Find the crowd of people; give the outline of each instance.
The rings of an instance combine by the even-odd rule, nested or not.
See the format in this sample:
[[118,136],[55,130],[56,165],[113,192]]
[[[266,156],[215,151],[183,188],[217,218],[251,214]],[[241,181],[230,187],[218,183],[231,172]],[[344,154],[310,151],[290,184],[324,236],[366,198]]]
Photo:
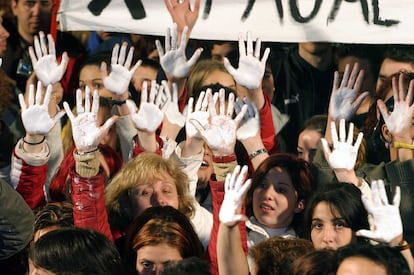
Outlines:
[[351,274],[413,274],[414,210],[414,47],[398,45],[366,45],[311,42],[292,44],[265,42],[253,38],[254,31],[239,35],[238,41],[206,41],[189,39],[199,16],[200,0],[164,1],[173,23],[167,29],[165,37],[121,33],[93,32],[63,32],[56,30],[56,3],[52,0],[11,0],[9,5],[1,6],[0,27],[0,142],[0,274]]

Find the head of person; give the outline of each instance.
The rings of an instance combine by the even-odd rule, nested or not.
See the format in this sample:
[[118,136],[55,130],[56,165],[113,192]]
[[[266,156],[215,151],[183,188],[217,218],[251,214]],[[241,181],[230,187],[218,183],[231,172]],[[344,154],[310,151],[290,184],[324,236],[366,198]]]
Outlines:
[[299,44],[298,42],[299,54],[301,53],[301,52],[317,56],[324,56],[326,53],[331,52],[332,54],[333,48],[333,47],[332,43],[322,42],[300,42]]
[[377,81],[376,88],[377,92],[390,76],[401,72],[405,72],[410,73],[414,72],[414,49],[408,45],[389,45],[386,49],[384,53],[383,60],[381,64]]
[[281,274],[290,274],[292,269],[292,264],[297,258],[305,253],[313,250],[313,245],[309,240],[301,239],[293,239],[277,237],[272,237],[257,244],[249,250],[249,254],[253,262],[252,274],[262,275]]
[[223,58],[228,56],[231,52],[237,51],[237,43],[233,41],[213,41],[211,44],[210,49],[211,55],[211,59],[221,62],[223,62]]
[[178,274],[183,275],[211,275],[210,265],[207,261],[198,257],[189,257],[178,261],[172,262],[167,263],[164,267],[163,272],[162,270],[161,275],[174,275]]
[[355,235],[356,231],[363,229],[369,229],[368,219],[368,215],[362,202],[360,190],[352,184],[342,183],[335,184],[331,183],[323,186],[314,193],[307,206],[305,213],[305,228],[307,235],[312,241],[315,249],[326,249],[335,250],[341,247],[357,241],[365,242],[365,239],[361,239]]
[[335,256],[336,256],[335,251],[331,250],[324,249],[322,250],[314,250],[307,253],[301,255],[293,261],[292,266],[292,270],[291,275],[331,275],[335,274],[336,269]]
[[[366,136],[367,142],[367,162],[375,164],[382,162],[389,162],[391,158],[391,155],[396,156],[396,150],[391,146],[392,138],[391,133],[390,133],[381,113],[375,105],[370,111],[365,128],[371,127],[372,131],[368,129],[364,129],[364,136]],[[392,83],[392,79],[395,78],[398,80],[401,75],[405,89],[408,90],[409,83],[414,79],[414,72],[409,73],[407,72],[400,72],[392,75],[385,80],[383,82],[380,88],[377,92],[379,98],[383,100],[389,112],[394,111],[394,103]],[[414,138],[414,125],[410,130],[411,137]]]
[[35,242],[42,236],[47,233],[51,231],[56,230],[61,228],[74,227],[73,210],[73,205],[68,202],[53,202],[45,205],[40,211],[36,213],[35,218],[34,233],[34,237],[33,241]]
[[156,206],[164,206],[169,205],[179,210],[188,217],[191,217],[193,213],[193,199],[189,194],[189,181],[186,173],[182,171],[174,161],[165,159],[158,155],[153,153],[142,153],[122,167],[112,180],[105,190],[105,197],[109,220],[110,223],[113,228],[124,229],[130,224],[135,217],[139,215],[148,208]]
[[[149,59],[142,59],[142,62],[131,78],[130,89],[131,96],[138,106],[140,102],[140,95],[144,82],[147,82],[147,88],[149,92],[151,89],[151,85],[152,81],[157,80],[157,76],[158,72],[161,68],[159,62]],[[138,61],[135,61],[131,64],[134,64]]]
[[336,59],[337,59],[338,72],[342,76],[345,70],[346,65],[349,64],[352,68],[356,62],[361,70],[364,70],[364,77],[360,92],[369,91],[371,95],[375,95],[376,89],[376,84],[381,63],[382,59],[381,51],[381,47],[374,45],[343,44],[340,44],[335,50]]
[[231,74],[230,75],[224,66],[221,62],[214,60],[200,60],[194,67],[188,79],[187,88],[189,96],[193,96],[196,91],[200,91],[203,86],[214,84],[219,84],[225,87],[227,87],[237,92],[236,83]]
[[162,271],[165,264],[191,257],[203,258],[203,247],[188,218],[178,210],[170,206],[155,206],[144,211],[133,221],[129,229],[127,240],[130,254],[130,260],[135,263],[135,267],[138,274],[158,274]]
[[63,228],[49,232],[41,237],[38,241],[32,244],[29,253],[29,274],[37,274],[41,275],[54,274],[77,274],[81,275],[104,274],[122,274],[123,270],[121,258],[116,247],[110,240],[100,233],[95,231],[78,228]]
[[8,38],[10,34],[9,33],[5,28],[3,25],[3,18],[0,12],[0,57],[3,57],[7,49],[7,38]]
[[11,0],[11,8],[13,13],[17,20],[17,26],[19,34],[28,42],[32,43],[33,41],[34,35],[37,35],[39,31],[43,31],[49,34],[50,30],[51,16],[54,3],[53,0]]
[[100,97],[111,98],[112,96],[111,92],[106,89],[103,83],[102,75],[100,70],[102,61],[107,63],[109,73],[110,69],[111,59],[110,61],[111,53],[102,52],[104,53],[99,53],[89,56],[81,66],[79,73],[79,88],[84,92],[87,85],[91,92],[97,90]]
[[306,120],[303,127],[299,135],[298,141],[298,145],[297,149],[299,158],[303,159],[311,163],[316,152],[318,143],[325,133],[327,121],[327,115],[316,115]]
[[400,251],[387,245],[380,244],[376,245],[372,245],[368,243],[355,243],[338,249],[336,254],[338,267],[336,273],[339,275],[351,275],[355,274],[362,275],[374,274],[381,275],[406,275],[411,274],[409,267],[406,260],[402,255]]
[[247,214],[254,217],[258,222],[267,227],[274,228],[281,228],[290,226],[294,228],[296,233],[300,235],[302,226],[301,214],[305,207],[305,205],[313,190],[313,177],[308,163],[294,155],[282,153],[272,155],[262,162],[252,176],[252,184],[247,196]]

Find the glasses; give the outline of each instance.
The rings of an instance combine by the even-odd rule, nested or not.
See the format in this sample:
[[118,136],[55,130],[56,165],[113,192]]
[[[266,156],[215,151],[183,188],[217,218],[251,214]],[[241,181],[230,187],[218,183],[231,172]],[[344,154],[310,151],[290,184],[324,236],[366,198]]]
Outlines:
[[40,7],[45,9],[47,8],[51,8],[53,5],[53,1],[51,0],[36,0],[38,1],[32,0],[25,0],[21,2],[23,2],[23,6],[28,10],[32,9],[38,2],[40,6]]

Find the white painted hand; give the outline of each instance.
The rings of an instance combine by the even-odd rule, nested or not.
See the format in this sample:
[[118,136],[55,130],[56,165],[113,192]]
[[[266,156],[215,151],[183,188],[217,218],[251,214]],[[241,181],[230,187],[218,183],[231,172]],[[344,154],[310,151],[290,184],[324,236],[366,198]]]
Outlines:
[[234,148],[236,141],[236,131],[241,121],[247,110],[247,105],[242,107],[240,112],[235,119],[231,119],[234,111],[234,94],[230,93],[227,105],[227,112],[225,109],[225,93],[224,89],[220,89],[218,93],[219,103],[219,113],[217,113],[215,103],[213,98],[210,98],[208,109],[210,114],[209,120],[207,125],[203,126],[202,123],[194,119],[189,120],[197,129],[203,139],[212,151],[215,156],[226,156],[234,154]]
[[241,213],[241,209],[245,199],[247,193],[249,189],[251,184],[251,180],[249,179],[245,181],[247,174],[248,168],[245,164],[240,172],[240,167],[241,166],[237,165],[234,170],[232,174],[227,174],[225,181],[225,192],[224,199],[221,206],[219,214],[219,218],[220,222],[229,227],[232,227],[238,224],[239,222],[247,219],[246,216]]
[[133,57],[134,48],[130,47],[127,57],[126,56],[126,50],[128,45],[125,41],[120,48],[118,43],[113,48],[111,60],[111,71],[108,76],[107,65],[104,61],[101,65],[101,69],[103,81],[105,88],[116,95],[121,95],[128,92],[128,87],[131,79],[133,75],[137,69],[140,65],[142,61],[140,59],[131,69],[131,64]]
[[255,104],[250,102],[246,97],[244,100],[237,98],[236,102],[235,107],[236,114],[239,114],[244,106],[247,105],[247,109],[246,113],[240,123],[240,127],[237,130],[236,134],[238,140],[242,141],[249,138],[256,136],[260,131],[260,116],[259,111]]
[[333,150],[331,151],[325,138],[321,139],[322,144],[325,155],[325,157],[332,169],[343,169],[350,170],[354,169],[355,164],[357,159],[358,151],[360,145],[363,137],[363,133],[359,133],[354,145],[352,145],[354,132],[354,127],[353,123],[350,123],[348,132],[348,136],[346,140],[345,120],[341,118],[340,122],[339,133],[339,140],[335,123],[336,122],[332,121],[331,126],[331,132],[333,143]]
[[372,196],[372,200],[368,199],[366,196],[362,195],[362,201],[368,213],[372,216],[374,224],[374,229],[370,230],[358,230],[356,233],[357,236],[362,236],[383,243],[390,243],[390,242],[403,234],[403,227],[399,209],[400,199],[400,186],[396,187],[392,205],[389,204],[387,195],[385,189],[383,180],[376,181],[373,181],[371,185]]
[[94,151],[115,122],[118,117],[113,116],[105,122],[103,126],[99,126],[97,123],[97,116],[99,108],[99,97],[97,89],[94,92],[92,106],[90,103],[90,90],[88,86],[85,87],[85,106],[82,105],[82,92],[79,88],[76,92],[76,102],[77,116],[75,117],[70,108],[68,103],[64,101],[63,105],[70,120],[72,125],[72,129],[73,139],[78,153],[82,154],[86,152]]
[[43,102],[42,101],[42,85],[40,81],[38,81],[36,91],[36,95],[34,95],[34,85],[31,84],[29,87],[28,106],[26,105],[25,100],[23,94],[19,94],[18,96],[21,109],[21,115],[23,124],[27,133],[30,134],[46,135],[53,127],[56,123],[65,113],[62,111],[58,112],[54,117],[50,117],[48,110],[48,107],[52,91],[52,86],[49,84],[47,87]]
[[404,86],[404,78],[403,74],[400,74],[399,81],[398,85],[396,78],[393,78],[392,83],[394,94],[394,108],[392,113],[389,113],[387,108],[385,104],[382,100],[378,100],[378,106],[381,113],[384,119],[386,125],[391,134],[396,135],[400,135],[409,132],[410,128],[412,124],[412,118],[414,115],[413,92],[414,88],[414,81],[410,81],[407,95]]
[[148,100],[147,82],[143,82],[143,87],[141,93],[141,100],[138,112],[136,112],[136,107],[133,101],[127,101],[127,105],[130,111],[131,117],[137,129],[141,131],[151,132],[155,132],[161,124],[163,120],[165,112],[167,108],[167,102],[171,99],[164,93],[165,86],[163,86],[167,84],[157,85],[154,80],[151,85],[151,89],[150,94]]
[[186,118],[186,116],[182,114],[179,110],[178,101],[178,96],[177,85],[173,82],[172,89],[172,95],[167,83],[165,81],[164,85],[165,87],[165,91],[167,95],[167,98],[170,98],[167,103],[167,108],[165,114],[166,117],[169,122],[173,124],[177,125],[182,128],[185,124]]
[[202,50],[201,48],[197,49],[191,58],[188,61],[185,54],[187,41],[186,43],[188,28],[184,27],[182,34],[180,43],[178,45],[177,36],[177,26],[175,23],[172,28],[168,28],[165,38],[165,52],[159,40],[156,40],[156,44],[157,50],[159,54],[160,59],[160,63],[162,67],[166,74],[174,78],[183,78],[188,76],[191,69],[200,57]]
[[197,138],[201,139],[201,136],[195,127],[189,120],[194,120],[198,121],[201,125],[205,127],[208,123],[209,116],[209,112],[207,110],[210,98],[212,95],[212,90],[208,88],[206,92],[202,91],[199,96],[195,106],[193,110],[193,101],[194,101],[193,97],[190,97],[187,106],[188,106],[186,120],[186,134],[187,138]]
[[339,75],[337,71],[335,72],[334,77],[334,82],[330,100],[329,109],[329,114],[333,120],[337,120],[344,119],[348,121],[352,118],[362,102],[366,96],[368,96],[369,92],[364,92],[359,94],[363,81],[364,75],[364,71],[359,69],[359,64],[355,63],[353,67],[352,72],[350,72],[350,65],[348,64],[346,65],[342,80],[339,85]]
[[35,36],[34,41],[34,50],[32,46],[29,47],[29,53],[34,71],[38,79],[42,82],[44,86],[55,83],[60,81],[64,74],[68,63],[68,56],[66,52],[63,53],[61,61],[59,65],[56,59],[56,55],[55,44],[53,38],[49,33],[47,36],[47,44],[46,42],[46,38],[44,33],[41,30],[39,33],[39,37]]
[[227,58],[224,58],[224,65],[227,70],[234,78],[238,84],[247,88],[251,90],[256,89],[260,87],[265,70],[266,63],[271,49],[267,48],[266,49],[261,60],[260,59],[261,40],[259,39],[256,40],[256,46],[253,51],[253,43],[250,32],[247,32],[247,51],[244,42],[245,44],[242,33],[239,36],[239,65],[237,70],[232,66]]

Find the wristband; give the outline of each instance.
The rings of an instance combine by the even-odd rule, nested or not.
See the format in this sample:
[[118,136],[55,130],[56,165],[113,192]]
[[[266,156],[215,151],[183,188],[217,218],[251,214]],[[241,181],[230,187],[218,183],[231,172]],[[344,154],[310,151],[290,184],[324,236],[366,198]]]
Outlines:
[[213,162],[218,163],[226,163],[231,162],[236,160],[236,158],[235,154],[231,154],[233,155],[223,156],[213,156]]
[[43,139],[41,141],[37,142],[30,142],[26,141],[23,137],[23,142],[29,145],[34,145],[32,146],[37,145],[38,145],[44,142],[45,140],[45,136],[43,136]]
[[115,105],[120,106],[124,104],[126,104],[126,100],[111,100],[112,104]]
[[406,250],[411,248],[411,244],[404,240],[398,244],[399,245],[394,247],[400,251]]
[[263,148],[259,149],[253,152],[249,155],[250,160],[251,160],[261,154],[268,153],[267,149]]
[[98,147],[96,147],[96,148],[90,151],[82,152],[82,153],[76,150],[76,152],[75,150],[76,154],[80,155],[84,155],[96,152],[97,150],[98,152]]
[[393,142],[393,147],[397,149],[401,148],[406,149],[414,150],[414,144],[410,144],[401,142],[394,141],[396,142]]

